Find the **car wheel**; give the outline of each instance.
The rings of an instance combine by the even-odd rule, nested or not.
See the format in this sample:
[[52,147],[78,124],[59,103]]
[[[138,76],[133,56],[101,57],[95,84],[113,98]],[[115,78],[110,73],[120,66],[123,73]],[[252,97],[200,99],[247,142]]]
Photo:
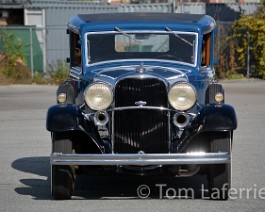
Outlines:
[[[70,199],[74,188],[74,180],[75,176],[74,169],[72,166],[62,165],[52,165],[51,170],[51,187],[52,195],[54,199]],[[72,141],[67,134],[56,133],[52,133],[52,151],[53,153],[58,152],[71,154],[73,151],[72,145]]]
[[[208,175],[208,180],[209,194],[211,199],[216,200],[227,200],[229,196],[229,191],[231,187],[231,160],[229,163],[223,164],[216,164],[210,165],[210,169]],[[210,144],[210,151],[213,152],[229,152],[231,157],[231,132],[218,132],[213,134],[212,133],[212,138]]]

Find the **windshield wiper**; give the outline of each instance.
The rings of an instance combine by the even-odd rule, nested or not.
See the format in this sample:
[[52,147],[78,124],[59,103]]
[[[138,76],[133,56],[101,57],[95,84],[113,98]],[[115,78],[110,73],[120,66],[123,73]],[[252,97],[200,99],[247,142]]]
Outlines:
[[170,28],[166,27],[165,30],[173,34],[173,35],[181,40],[191,46],[193,46],[193,43],[192,43],[178,35],[177,33],[173,32]]
[[130,35],[124,32],[119,28],[118,27],[114,27],[115,31],[116,31],[127,37],[131,40],[136,41],[134,42],[141,43],[139,41],[134,38]]

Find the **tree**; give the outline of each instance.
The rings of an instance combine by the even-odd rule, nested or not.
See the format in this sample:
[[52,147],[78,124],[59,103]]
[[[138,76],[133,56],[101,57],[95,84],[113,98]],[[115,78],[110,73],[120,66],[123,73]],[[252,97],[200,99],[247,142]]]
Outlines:
[[248,46],[250,46],[251,54],[251,60],[252,64],[255,68],[254,73],[265,79],[265,0],[261,0],[260,6],[256,13],[252,15],[242,15],[240,19],[235,22],[232,27],[232,37],[234,41],[236,51],[235,52],[235,58],[237,58],[237,63],[239,67],[246,67],[247,63],[246,56],[247,56]]
[[16,38],[14,34],[12,33],[6,33],[8,32],[4,30],[6,29],[1,29],[0,32],[0,41],[2,45],[3,57],[4,57],[3,61],[4,61],[2,66],[0,67],[0,71],[7,77],[16,80],[27,79],[30,77],[30,73],[28,68],[27,67],[25,62],[25,58],[22,52],[22,48],[25,46],[20,38]]
[[217,43],[215,51],[217,52],[218,62],[215,67],[217,75],[220,78],[241,78],[242,76],[237,74],[237,65],[235,57],[235,46],[234,41],[231,36],[231,24],[229,23],[223,23],[217,22],[218,26],[218,32]]

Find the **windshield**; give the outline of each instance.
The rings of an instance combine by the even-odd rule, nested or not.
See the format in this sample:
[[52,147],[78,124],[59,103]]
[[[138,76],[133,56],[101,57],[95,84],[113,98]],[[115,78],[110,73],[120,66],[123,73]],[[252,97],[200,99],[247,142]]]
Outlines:
[[88,33],[86,34],[87,48],[87,57],[88,61],[86,65],[100,62],[112,60],[133,59],[161,59],[173,61],[184,64],[195,66],[196,62],[197,37],[196,33],[179,32],[153,33],[131,33],[119,31],[121,33],[110,33],[102,34]]

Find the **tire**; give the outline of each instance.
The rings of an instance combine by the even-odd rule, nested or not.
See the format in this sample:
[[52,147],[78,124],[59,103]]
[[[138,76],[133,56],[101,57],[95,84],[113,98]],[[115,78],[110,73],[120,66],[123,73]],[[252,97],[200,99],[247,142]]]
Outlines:
[[[52,195],[54,199],[71,199],[71,196],[74,189],[74,180],[75,176],[74,169],[72,166],[62,165],[52,165],[51,170],[51,189]],[[53,153],[58,152],[71,154],[73,151],[72,145],[72,141],[69,136],[70,135],[58,133],[53,133],[52,136],[52,151]]]
[[[210,169],[208,175],[208,184],[210,199],[215,200],[227,200],[229,197],[229,191],[231,187],[231,160],[229,163],[223,164],[218,164],[210,165]],[[213,134],[212,133],[212,138],[210,144],[210,152],[228,152],[231,158],[231,132],[218,132]]]

